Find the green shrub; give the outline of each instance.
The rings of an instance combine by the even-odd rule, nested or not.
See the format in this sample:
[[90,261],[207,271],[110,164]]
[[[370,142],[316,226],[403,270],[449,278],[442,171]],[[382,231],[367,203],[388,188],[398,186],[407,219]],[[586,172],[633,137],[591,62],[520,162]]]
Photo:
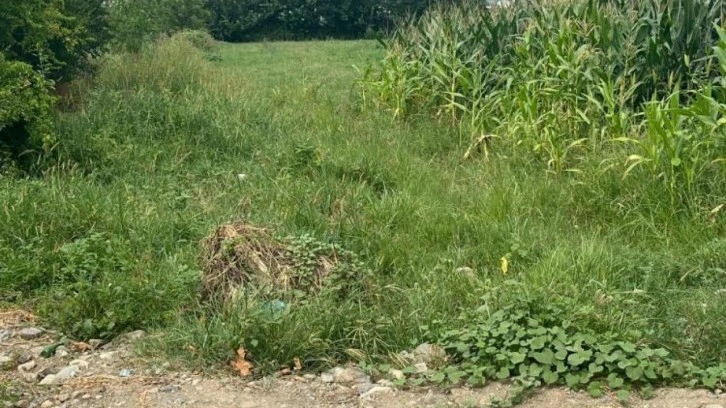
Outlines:
[[109,9],[109,25],[113,38],[112,43],[122,50],[136,52],[140,51],[145,45],[163,34],[170,34],[182,30],[205,30],[209,14],[202,0],[121,0],[113,2]]
[[190,301],[198,275],[183,264],[179,265],[170,260],[165,265],[165,270],[145,270],[129,243],[123,239],[102,234],[93,234],[85,238],[80,238],[59,248],[57,264],[49,268],[48,275],[44,278],[51,288],[41,302],[41,309],[45,317],[66,333],[79,338],[109,338],[117,334],[166,322],[177,315],[179,305]]
[[194,30],[184,30],[174,34],[174,37],[182,41],[185,41],[193,45],[200,50],[207,53],[211,53],[216,51],[219,49],[219,45],[215,39],[206,31]]
[[[55,99],[52,93],[52,82],[47,80],[40,74],[34,71],[30,65],[16,61],[8,61],[0,54],[0,155],[13,160],[19,160],[29,149],[50,148],[55,142],[52,117]],[[3,160],[0,164],[0,174],[4,167],[10,165]]]

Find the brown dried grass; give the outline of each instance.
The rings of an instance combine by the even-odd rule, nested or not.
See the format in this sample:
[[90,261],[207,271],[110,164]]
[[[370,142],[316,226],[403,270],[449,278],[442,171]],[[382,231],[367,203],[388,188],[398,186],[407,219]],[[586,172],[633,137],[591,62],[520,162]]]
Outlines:
[[296,259],[289,245],[278,238],[268,229],[255,226],[243,221],[236,222],[218,227],[203,243],[203,295],[205,299],[221,300],[225,302],[238,300],[245,290],[264,292],[270,291],[287,292],[297,290],[309,293],[317,291],[322,287],[325,277],[329,275],[337,263],[335,256],[318,256],[312,281],[301,277],[296,268]]

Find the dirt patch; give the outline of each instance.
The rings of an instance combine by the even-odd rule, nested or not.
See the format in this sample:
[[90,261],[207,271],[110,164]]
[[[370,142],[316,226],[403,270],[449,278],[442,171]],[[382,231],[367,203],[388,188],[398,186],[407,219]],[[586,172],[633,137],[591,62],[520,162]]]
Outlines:
[[[372,384],[343,384],[313,373],[262,378],[253,381],[225,372],[208,375],[180,370],[165,362],[143,360],[134,354],[132,344],[144,335],[140,332],[131,333],[108,343],[94,343],[93,348],[79,347],[58,348],[52,357],[44,358],[40,353],[56,341],[55,334],[45,330],[37,337],[25,341],[20,335],[34,320],[31,314],[20,311],[0,312],[0,331],[10,334],[2,343],[0,357],[22,358],[10,369],[0,372],[0,407],[44,408],[168,408],[175,407],[230,408],[302,407],[317,408],[386,408],[415,407],[432,408],[455,407],[484,407],[507,398],[511,390],[506,384],[493,383],[479,390],[462,387],[447,390],[429,387],[402,390],[382,381]],[[726,397],[703,390],[662,389],[656,391],[654,399],[643,401],[633,396],[626,406],[636,408],[725,408]],[[622,406],[613,395],[594,399],[583,393],[560,388],[538,390],[520,406],[526,408],[614,408]],[[62,382],[50,385],[41,385],[42,379],[61,372],[69,367],[76,367],[74,376]]]

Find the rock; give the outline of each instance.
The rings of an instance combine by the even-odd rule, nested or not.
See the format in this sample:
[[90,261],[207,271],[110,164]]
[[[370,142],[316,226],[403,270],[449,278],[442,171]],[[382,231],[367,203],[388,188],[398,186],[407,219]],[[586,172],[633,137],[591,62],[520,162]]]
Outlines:
[[32,372],[21,372],[21,376],[24,381],[28,383],[35,383],[38,379],[39,378],[37,374]]
[[447,355],[444,349],[439,346],[427,343],[423,343],[416,348],[413,353],[416,363],[425,363],[430,366],[436,366],[441,364],[445,362]]
[[196,386],[200,384],[201,383],[201,379],[197,378],[196,378],[194,379],[193,379],[191,384],[194,386]]
[[74,366],[81,370],[87,369],[89,366],[89,362],[81,359],[75,359],[77,360],[72,360],[69,364],[71,365],[69,366]]
[[35,361],[32,360],[28,362],[23,364],[18,365],[18,370],[22,372],[28,372],[32,370],[36,367],[36,365]]
[[53,401],[49,400],[47,400],[42,403],[41,402],[40,408],[49,408],[53,407],[54,404]]
[[146,333],[142,330],[138,330],[128,333],[124,336],[127,340],[132,341],[136,341],[140,339],[146,335]]
[[71,397],[72,399],[76,399],[80,397],[83,393],[84,392],[80,390],[76,390],[72,392]]
[[321,381],[324,383],[334,383],[335,381],[335,377],[330,373],[322,373],[320,377]]
[[105,361],[110,362],[116,359],[116,354],[118,354],[114,351],[109,351],[111,352],[105,352],[100,354],[99,357],[100,359]]
[[478,279],[473,269],[468,267],[460,267],[456,269],[456,273],[462,277],[468,280],[474,281]]
[[382,379],[378,381],[377,380],[377,384],[383,386],[392,388],[396,385],[392,382],[386,379]]
[[119,377],[123,377],[124,378],[133,376],[134,370],[130,369],[121,369],[119,373]]
[[48,386],[57,385],[61,382],[57,379],[55,374],[47,374],[39,383],[39,385]]
[[82,399],[86,400],[92,398],[92,395],[90,393],[86,393],[82,395],[81,398]]
[[97,349],[98,348],[104,344],[104,341],[100,339],[92,339],[88,341],[88,345],[93,349]]
[[715,389],[714,392],[716,395],[720,395],[724,392],[720,389]]
[[17,358],[18,365],[19,364],[23,364],[28,362],[32,360],[34,355],[35,354],[29,351],[23,351]]
[[29,327],[31,328],[26,328],[21,330],[19,334],[21,339],[26,340],[32,340],[40,337],[44,334],[44,330],[34,327]]
[[0,342],[3,342],[10,339],[12,336],[11,332],[8,330],[2,329],[4,330],[0,330]]
[[56,374],[51,374],[45,375],[43,379],[40,381],[39,385],[59,385],[66,381],[71,379],[77,376],[79,372],[79,367],[71,365],[63,368]]
[[37,376],[41,378],[46,376],[50,374],[57,374],[58,370],[55,367],[49,366],[44,368],[39,372],[38,372]]
[[405,379],[405,375],[403,372],[403,371],[396,369],[392,369],[388,371],[390,372],[389,373],[393,378],[397,380],[401,380]]
[[377,395],[384,394],[392,392],[392,389],[388,387],[380,386],[375,386],[360,396],[362,398],[368,398],[373,397]]
[[69,353],[66,347],[64,346],[60,346],[58,347],[57,347],[54,355],[59,358],[63,358],[69,355]]
[[29,405],[29,401],[27,400],[22,399],[15,402],[14,407],[19,408],[27,408]]
[[366,383],[360,383],[362,384],[357,384],[352,388],[355,390],[358,395],[362,395],[369,391],[376,386],[372,385],[374,384]]
[[417,371],[417,373],[424,373],[428,372],[428,367],[426,363],[422,362],[414,365]]
[[170,393],[179,391],[181,388],[180,386],[176,385],[167,385],[159,387],[158,391],[161,393]]
[[317,376],[313,374],[304,374],[303,377],[304,379],[309,380],[316,380],[317,378]]
[[74,377],[77,376],[80,370],[79,366],[73,365],[69,365],[60,370],[56,375],[58,379],[62,380],[60,381],[65,381]]
[[60,395],[56,396],[56,400],[61,403],[68,401],[70,398],[71,400],[71,395],[67,393],[62,393],[64,394],[58,394]]
[[349,367],[345,368],[341,367],[334,367],[329,373],[333,375],[334,380],[333,382],[340,384],[351,384],[370,383],[370,378],[357,367]]

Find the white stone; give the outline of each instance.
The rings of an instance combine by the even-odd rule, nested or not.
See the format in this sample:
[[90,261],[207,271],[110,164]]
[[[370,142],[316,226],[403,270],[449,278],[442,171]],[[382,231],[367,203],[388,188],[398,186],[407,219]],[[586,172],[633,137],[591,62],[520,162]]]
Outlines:
[[21,329],[20,334],[21,339],[26,340],[30,340],[35,339],[42,336],[45,332],[43,330],[35,327]]
[[401,380],[405,379],[405,375],[403,372],[403,371],[396,369],[392,369],[388,371],[390,372],[389,373],[393,378],[397,380]]
[[46,376],[39,382],[39,385],[43,385],[47,386],[52,385],[58,385],[60,382],[57,378],[55,374],[50,374]]
[[28,372],[32,370],[36,367],[36,365],[35,361],[32,360],[28,362],[20,365],[18,366],[18,370],[22,372]]
[[392,389],[388,387],[380,386],[375,386],[363,394],[362,393],[361,398],[368,398],[373,397],[377,395],[384,394],[392,392]]
[[72,360],[69,364],[71,365],[69,366],[74,366],[81,370],[87,369],[89,366],[89,362],[82,359],[75,359],[77,360]]

